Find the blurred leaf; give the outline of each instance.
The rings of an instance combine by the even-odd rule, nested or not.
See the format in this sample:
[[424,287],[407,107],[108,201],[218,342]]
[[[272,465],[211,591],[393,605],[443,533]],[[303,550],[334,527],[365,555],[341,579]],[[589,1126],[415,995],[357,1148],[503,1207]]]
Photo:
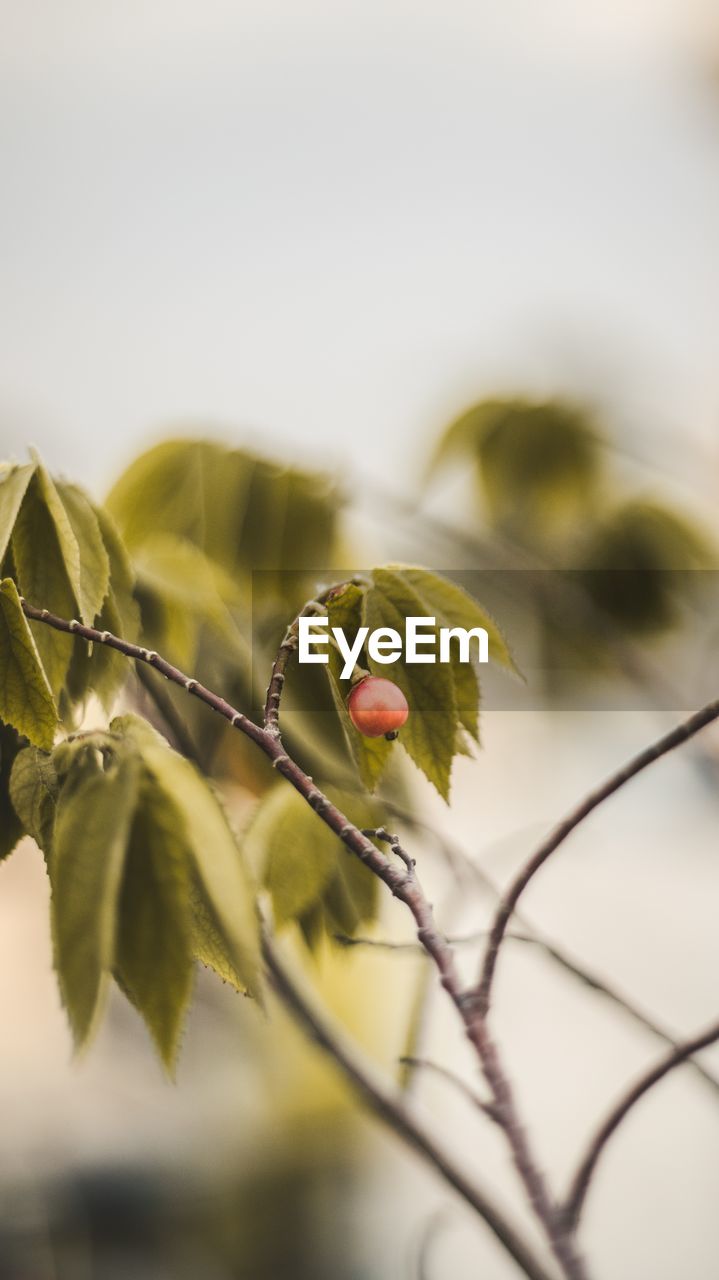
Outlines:
[[10,780],[10,794],[13,806],[20,819],[25,830],[48,858],[51,851],[53,829],[59,786],[58,779],[52,756],[34,747],[27,747],[18,754],[13,765]]
[[276,577],[281,572],[325,568],[332,553],[337,495],[331,483],[324,477],[289,468],[281,468],[242,450],[232,450],[208,440],[167,440],[136,459],[117,482],[107,500],[128,546],[135,552],[159,530],[191,543],[235,577],[240,572],[247,578],[255,570],[267,572],[257,585],[258,592],[282,589],[295,593],[301,584]]
[[228,605],[238,601],[242,593],[227,573],[190,542],[166,533],[159,533],[149,537],[138,551],[135,562],[146,630],[152,638],[153,647],[160,648],[184,666],[195,665],[200,626],[206,623],[213,627],[229,653],[250,666],[249,650],[232,618]]
[[433,461],[433,469],[442,467],[454,458],[460,461],[469,458],[474,462],[494,520],[515,530],[532,527],[543,528],[568,514],[580,515],[600,472],[600,439],[587,413],[580,408],[558,401],[535,402],[516,398],[482,400],[463,414],[450,425],[438,444]]
[[[391,668],[391,678],[405,694],[410,708],[410,714],[400,733],[400,743],[444,799],[448,800],[458,718],[458,711],[451,665],[436,662],[432,664],[408,664],[398,661]],[[404,636],[407,616],[425,616],[425,608],[421,598],[400,569],[377,568],[372,571],[372,585],[364,595],[363,622],[372,630],[382,627],[391,627]],[[388,678],[388,668],[369,659],[368,665],[373,674]],[[434,627],[437,644],[439,629]],[[432,629],[427,625],[426,631],[429,635]]]
[[[312,914],[321,905],[336,929],[353,934],[359,924],[372,918],[377,910],[376,878],[345,848],[340,840],[295,790],[279,784],[258,805],[244,839],[246,853],[271,898],[276,925],[281,927],[294,920],[300,922],[310,945],[320,929],[320,917]],[[332,788],[325,794],[359,828],[380,825],[380,812],[376,804]]]
[[[139,769],[137,760],[130,756],[121,759],[105,772],[94,758],[85,756],[82,777],[71,792],[63,791],[58,802],[51,875],[53,890],[51,904],[55,959],[61,991],[77,1046],[85,1042],[94,1021],[103,988],[114,958],[118,898],[128,837],[137,795]],[[42,812],[36,820],[43,822]]]
[[135,575],[129,557],[113,519],[101,506],[94,509],[108,556],[110,568],[109,597],[114,603],[114,609],[120,620],[122,638],[131,641],[135,640],[139,632],[139,612],[134,597]]
[[619,624],[631,632],[662,631],[676,620],[679,595],[688,596],[695,585],[692,570],[708,567],[712,560],[712,552],[705,537],[692,525],[671,510],[649,502],[630,501],[615,509],[592,533],[585,551],[579,578],[595,604]]
[[121,893],[115,967],[124,990],[128,993],[150,1030],[166,1067],[171,1070],[176,1057],[180,1034],[191,995],[193,977],[190,898],[190,852],[185,844],[174,802],[153,782],[143,781],[131,829]]
[[54,740],[57,723],[57,714],[51,690],[26,619],[21,607],[16,586],[12,580],[6,579],[0,583],[0,717],[38,747],[50,748]]
[[227,627],[227,603],[238,600],[240,593],[239,587],[229,574],[190,541],[165,532],[156,532],[144,541],[135,562],[137,576],[146,588],[156,591],[161,597],[168,596],[188,609],[197,610],[221,627]]
[[251,848],[261,851],[262,879],[271,896],[276,924],[280,926],[302,915],[311,904],[317,901],[336,872],[337,856],[337,838],[294,790],[284,785],[272,789],[259,806],[246,838]]
[[308,950],[314,954],[323,940],[329,932],[326,914],[322,902],[318,901],[311,906],[297,921],[302,938]]
[[375,875],[343,846],[337,859],[336,875],[330,883],[324,898],[324,904],[334,930],[352,937],[362,926],[376,919],[379,903],[379,882]]
[[10,780],[14,764],[21,749],[17,732],[11,727],[0,722],[0,861],[8,856],[13,850],[24,833],[24,827],[12,802],[10,790]]

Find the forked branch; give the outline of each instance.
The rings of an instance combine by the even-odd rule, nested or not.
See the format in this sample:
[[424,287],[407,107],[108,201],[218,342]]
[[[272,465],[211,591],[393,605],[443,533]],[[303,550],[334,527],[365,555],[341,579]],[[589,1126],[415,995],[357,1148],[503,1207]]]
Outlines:
[[[516,1109],[512,1091],[486,1021],[493,976],[500,946],[518,899],[539,868],[586,816],[637,774],[719,717],[719,700],[708,705],[628,763],[574,809],[540,847],[502,899],[494,919],[479,986],[466,990],[460,979],[451,945],[435,925],[432,909],[418,879],[413,861],[386,831],[372,834],[386,840],[403,865],[398,866],[380,853],[369,837],[348,820],[286,753],[279,731],[279,709],[285,670],[294,649],[291,627],[272,670],[264,725],[256,724],[224,699],[153,652],[73,620],[65,620],[21,602],[27,616],[62,631],[115,648],[138,662],[146,663],[202,701],[256,743],[331,830],[409,909],[416,924],[418,941],[436,966],[442,985],[461,1018],[467,1036],[475,1050],[491,1092],[492,1116],[504,1131],[518,1173],[555,1256],[568,1280],[583,1280],[585,1269],[574,1242],[574,1230],[594,1167],[604,1145],[635,1101],[670,1069],[719,1036],[719,1027],[674,1051],[630,1091],[601,1128],[579,1170],[565,1209],[552,1200]],[[528,1276],[547,1280],[540,1263],[508,1234],[497,1211],[480,1196],[470,1200],[460,1174],[450,1171],[440,1155],[417,1138],[412,1119],[404,1110],[387,1112],[386,1097],[374,1090],[308,1012],[265,938],[265,961],[277,988],[314,1037],[327,1048],[371,1104],[403,1133],[477,1209]]]
[[489,1010],[493,980],[500,950],[507,928],[520,898],[538,871],[567,838],[590,814],[631,780],[662,757],[686,742],[719,717],[719,700],[714,700],[637,755],[590,793],[558,824],[520,871],[503,896],[495,912],[476,990],[479,1006],[484,1015]]
[[[492,1105],[508,1141],[516,1168],[549,1243],[568,1280],[583,1280],[585,1274],[571,1238],[548,1191],[530,1149],[525,1132],[516,1112],[511,1089],[500,1064],[498,1054],[483,1021],[477,1017],[476,1004],[463,989],[449,944],[436,927],[431,908],[411,866],[392,864],[362,831],[353,824],[314,784],[313,780],[286,754],[276,723],[266,727],[257,724],[217,694],[167,661],[158,653],[72,619],[63,619],[21,600],[25,616],[62,632],[114,648],[137,662],[145,663],[204,703],[259,746],[272,763],[354,855],[388,887],[391,893],[408,907],[416,923],[418,940],[436,965],[442,985],[462,1019],[467,1036],[477,1052],[493,1096]],[[508,1249],[530,1277],[548,1280],[540,1264],[532,1258]],[[282,682],[271,710],[271,721],[278,719]],[[435,1164],[443,1176],[447,1177],[446,1164]],[[479,1202],[473,1206],[485,1217]],[[429,1159],[435,1160],[426,1148],[422,1148]],[[460,1189],[454,1177],[451,1184]],[[287,661],[292,651],[288,646]],[[498,1219],[495,1212],[491,1224]]]

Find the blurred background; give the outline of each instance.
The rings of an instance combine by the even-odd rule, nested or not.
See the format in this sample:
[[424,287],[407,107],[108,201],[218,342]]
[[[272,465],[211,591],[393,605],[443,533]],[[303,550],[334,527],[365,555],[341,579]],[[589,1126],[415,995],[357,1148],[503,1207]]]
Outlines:
[[[719,252],[719,26],[714,5],[664,0],[610,2],[353,4],[93,3],[3,2],[0,59],[1,236],[0,424],[4,459],[37,445],[48,464],[103,496],[136,453],[169,434],[204,435],[333,476],[341,525],[333,562],[413,558],[446,570],[547,565],[625,568],[626,502],[659,504],[672,525],[653,564],[662,571],[717,567]],[[0,866],[0,1280],[330,1277],[511,1277],[487,1233],[396,1141],[357,1114],[332,1074],[274,1009],[268,1021],[203,973],[175,1085],[165,1083],[136,1017],[119,998],[88,1057],[75,1063],[52,972],[43,858],[30,847]],[[527,897],[532,920],[667,1027],[689,1034],[716,1016],[718,736],[708,733],[705,751],[666,760],[588,823]],[[450,810],[413,773],[406,784],[413,809],[501,883],[551,822],[596,781],[694,705],[697,672],[710,680],[715,660],[708,642],[686,681],[676,649],[644,651],[644,630],[601,590],[593,599],[629,645],[645,702],[615,697],[611,711],[549,687],[532,705],[488,703],[479,760],[457,762]],[[719,1255],[716,1093],[687,1068],[645,1101],[610,1148],[588,1205],[584,1239],[597,1276],[609,1280],[713,1280]],[[497,1027],[549,1173],[562,1186],[587,1131],[628,1079],[662,1051],[660,1042],[528,948],[507,948],[498,988]],[[491,397],[582,406],[575,439],[600,436],[601,497],[586,492],[583,445],[541,499],[562,521],[533,522],[518,476],[502,489],[486,449],[485,417],[448,437],[424,488],[437,440],[466,409]],[[395,1070],[423,973],[412,954],[325,948],[307,967],[319,990],[389,1072]],[[508,1202],[518,1199],[501,1145],[445,1083],[421,1072],[411,1084],[418,1104]],[[487,899],[458,898],[445,864],[417,837],[446,927],[468,932],[486,921]],[[422,1051],[473,1079],[453,1020],[431,1000],[423,1018]],[[523,639],[514,602],[501,620],[517,648]],[[398,938],[405,923],[388,907],[377,930]],[[690,634],[701,616],[683,599],[682,618]],[[576,533],[587,511],[593,527],[587,547]],[[647,630],[665,630],[661,609]]]

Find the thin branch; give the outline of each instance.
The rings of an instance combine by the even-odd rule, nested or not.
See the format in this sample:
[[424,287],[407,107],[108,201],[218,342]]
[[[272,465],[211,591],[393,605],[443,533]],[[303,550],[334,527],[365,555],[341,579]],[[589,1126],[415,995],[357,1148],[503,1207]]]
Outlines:
[[286,677],[286,670],[290,660],[297,648],[299,640],[297,624],[293,623],[291,627],[287,630],[275,658],[272,668],[266,695],[263,720],[265,729],[279,738],[279,711],[281,698]]
[[377,1079],[373,1070],[362,1061],[355,1046],[350,1046],[338,1028],[334,1027],[305,994],[288,969],[272,939],[264,931],[262,942],[264,960],[273,987],[283,1003],[314,1042],[329,1054],[344,1076],[372,1111],[411,1147],[428,1161],[479,1215],[530,1280],[550,1280],[549,1276],[521,1235],[481,1186],[469,1179],[415,1117],[402,1098]]
[[436,1074],[450,1083],[470,1101],[472,1105],[497,1124],[497,1117],[492,1104],[487,1101],[459,1076],[447,1067],[430,1059],[408,1055],[400,1058],[399,1063]]
[[609,1113],[588,1145],[587,1151],[575,1174],[566,1200],[565,1213],[568,1225],[573,1229],[578,1225],[587,1193],[598,1162],[609,1140],[634,1106],[648,1091],[674,1069],[686,1061],[694,1054],[719,1040],[719,1021],[700,1034],[680,1045],[637,1080],[633,1086],[622,1096]]
[[[583,985],[610,1001],[626,1015],[654,1036],[672,1048],[679,1048],[681,1043],[677,1036],[655,1021],[615,986],[592,971],[554,943],[537,932],[522,917],[526,932],[508,931],[505,936],[507,940],[536,948]],[[408,952],[424,954],[420,944],[413,940],[404,941],[335,932],[332,938],[344,948],[363,947],[393,952]],[[447,941],[454,947],[471,946],[487,939],[489,931],[484,929],[462,934],[448,934]],[[688,1064],[712,1090],[715,1095],[719,1093],[719,1078],[697,1059],[690,1058]]]
[[437,1236],[445,1225],[449,1216],[445,1206],[435,1211],[426,1221],[422,1223],[416,1247],[410,1260],[408,1271],[409,1280],[430,1280],[430,1255]]
[[719,700],[715,700],[691,716],[637,755],[592,792],[561,821],[520,871],[502,898],[495,913],[476,991],[480,1011],[485,1016],[490,1006],[492,985],[500,948],[509,922],[520,898],[534,876],[562,843],[593,811],[649,766],[690,739],[709,724],[719,718]]
[[323,612],[327,601],[342,590],[346,584],[342,583],[328,588],[315,598],[306,603],[295,620],[288,627],[274,660],[267,689],[263,717],[264,729],[279,738],[279,711],[288,665],[299,644],[299,618]]
[[435,924],[433,910],[412,868],[398,869],[314,784],[313,780],[286,753],[279,732],[256,724],[221,697],[155,653],[75,620],[64,620],[44,609],[37,609],[22,600],[26,616],[65,633],[78,635],[95,643],[107,644],[139,662],[145,662],[200,700],[257,744],[280,774],[285,777],[323,821],[413,915],[419,940],[435,964],[441,983],[464,1025],[465,1032],[477,1055],[490,1088],[499,1123],[503,1128],[516,1170],[554,1254],[568,1280],[584,1280],[585,1268],[530,1148],[527,1134],[516,1110],[513,1092],[474,992],[464,989],[450,946]]
[[[527,933],[507,933],[507,938],[536,947],[581,983],[612,1003],[626,1015],[672,1049],[680,1049],[681,1043],[676,1034],[661,1025],[641,1009],[612,983],[599,976],[544,937],[535,932]],[[687,1064],[712,1090],[715,1096],[719,1093],[719,1078],[698,1059],[690,1057]]]
[[402,861],[407,868],[408,874],[413,874],[415,865],[415,861],[403,848],[400,843],[399,838],[396,834],[389,833],[384,827],[376,828],[363,829],[361,833],[369,838],[378,840],[389,845],[392,853]]

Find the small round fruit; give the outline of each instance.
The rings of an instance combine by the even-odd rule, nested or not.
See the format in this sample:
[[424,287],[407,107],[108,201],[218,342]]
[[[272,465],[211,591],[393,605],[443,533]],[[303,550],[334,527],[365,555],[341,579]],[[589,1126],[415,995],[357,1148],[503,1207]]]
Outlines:
[[371,738],[385,736],[393,738],[397,736],[397,731],[407,720],[409,709],[405,696],[399,687],[387,679],[368,675],[353,687],[348,697],[347,708],[354,727],[364,736]]

